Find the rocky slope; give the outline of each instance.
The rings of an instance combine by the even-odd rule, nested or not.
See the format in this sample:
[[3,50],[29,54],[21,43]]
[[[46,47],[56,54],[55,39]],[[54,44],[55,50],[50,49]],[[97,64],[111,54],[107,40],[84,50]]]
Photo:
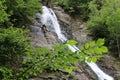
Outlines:
[[[79,46],[85,43],[86,42],[90,41],[91,39],[88,35],[87,37],[88,33],[86,29],[86,26],[81,21],[77,19],[72,17],[65,13],[63,9],[59,7],[55,7],[53,8],[56,14],[57,15],[61,25],[62,29],[66,31],[64,32],[68,32],[67,34],[71,35],[71,38],[69,39],[73,39],[78,41],[79,43],[79,45],[77,46]],[[116,59],[108,54],[109,55],[104,55],[103,58],[98,61],[98,64],[103,71],[112,76],[116,79],[114,80],[120,80],[120,64],[119,59]],[[87,71],[88,73],[92,73],[88,70]],[[93,75],[88,74],[91,76]],[[67,31],[68,30],[70,31]]]
[[[85,25],[84,27],[84,23],[77,19],[70,16],[66,13],[65,13],[63,9],[59,7],[53,7],[53,9],[57,16],[61,27],[62,33],[69,39],[73,39],[79,42],[80,43],[76,46],[79,46],[85,43],[86,42],[90,41],[91,38],[88,36],[86,35],[88,34]],[[96,76],[87,65],[84,62],[80,64],[74,64],[79,67],[78,68],[78,69],[71,74],[67,74],[63,72],[65,71],[59,71],[52,73],[44,73],[39,75],[39,78],[34,78],[34,80],[39,80],[40,78],[44,80],[53,80],[51,79],[58,80],[97,80],[97,78]],[[51,48],[52,44],[53,45],[60,41],[57,38],[56,34],[53,32],[48,31],[45,33],[42,31],[41,26],[39,23],[39,16],[40,15],[36,14],[35,19],[35,24],[31,26],[30,27],[30,31],[31,29],[30,35],[32,38],[31,44],[35,47],[46,47]],[[107,73],[108,73],[116,78],[116,80],[120,80],[120,67],[118,65],[114,66],[115,64],[113,63],[115,62],[110,62],[113,61],[115,60],[112,58],[114,57],[111,57],[107,55],[108,56],[105,56],[98,62],[102,69]],[[108,62],[109,61],[106,61],[110,59],[113,59]]]

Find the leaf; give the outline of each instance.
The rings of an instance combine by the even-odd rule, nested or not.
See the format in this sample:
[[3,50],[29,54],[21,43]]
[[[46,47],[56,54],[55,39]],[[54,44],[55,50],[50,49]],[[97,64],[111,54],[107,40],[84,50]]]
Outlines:
[[68,40],[66,44],[74,45],[78,43],[77,41],[73,40]]
[[83,45],[82,47],[81,45],[80,49],[81,51],[85,50]]
[[90,54],[94,54],[94,52],[95,54],[94,49],[91,48],[88,50]]
[[86,58],[86,55],[85,54],[81,52],[80,54],[80,58]]
[[86,50],[87,49],[89,48],[89,44],[87,42],[85,45]]
[[[67,57],[70,63],[74,63],[75,62],[75,58],[73,56],[69,56]],[[64,60],[63,58],[62,60]]]
[[89,62],[89,64],[92,60],[92,58],[90,56],[88,59],[87,57],[87,62]]
[[66,68],[64,69],[69,73],[70,73],[74,70],[78,68],[74,66],[70,66],[72,67]]
[[25,59],[22,63],[22,64],[26,64],[26,63]]
[[38,75],[34,72],[33,75],[36,76]]
[[29,74],[32,75],[33,73],[34,72],[30,71]]
[[29,76],[28,74],[24,76],[26,77],[24,78],[27,78],[28,80]]
[[86,54],[90,54],[89,50],[85,50],[84,53]]
[[96,62],[97,61],[97,57],[93,56],[92,59],[93,62]]
[[102,46],[101,49],[103,53],[104,51],[104,53],[108,52],[108,48],[106,46]]
[[96,43],[97,46],[101,46],[104,45],[105,40],[103,39],[98,39]]
[[102,54],[101,48],[95,47],[97,48],[94,48],[95,53],[98,54]]
[[90,47],[94,47],[95,45],[95,41],[92,41],[89,43]]

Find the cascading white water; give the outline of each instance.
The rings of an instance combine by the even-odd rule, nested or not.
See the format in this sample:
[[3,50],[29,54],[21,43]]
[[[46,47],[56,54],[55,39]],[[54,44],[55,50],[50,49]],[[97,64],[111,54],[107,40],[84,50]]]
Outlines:
[[59,39],[63,42],[67,40],[64,35],[63,36],[60,30],[60,28],[58,22],[58,21],[53,11],[51,10],[53,9],[48,9],[48,8],[44,6],[42,7],[43,13],[43,15],[41,17],[41,23],[46,25],[48,27],[53,27]]
[[[41,23],[47,26],[48,27],[53,27],[58,37],[58,39],[62,41],[63,42],[67,40],[67,39],[61,32],[60,25],[59,24],[56,16],[52,9],[50,9],[45,6],[42,7],[43,13],[41,16]],[[113,78],[105,73],[93,62],[90,63],[86,62],[91,69],[95,72],[98,77],[99,80],[115,80]],[[71,51],[76,52],[74,51],[80,50],[75,46],[68,45],[68,47]]]

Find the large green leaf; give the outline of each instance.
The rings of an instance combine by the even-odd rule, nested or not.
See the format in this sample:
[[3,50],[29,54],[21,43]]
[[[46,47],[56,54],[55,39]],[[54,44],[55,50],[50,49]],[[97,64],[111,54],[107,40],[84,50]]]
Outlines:
[[103,53],[104,51],[105,53],[108,52],[108,48],[106,46],[102,46],[101,48]]
[[89,43],[86,43],[85,46],[86,49],[90,48],[89,47]]
[[97,46],[101,46],[104,45],[105,40],[103,39],[98,39],[96,43]]
[[84,46],[81,46],[80,49],[81,51],[85,50]]
[[96,47],[97,48],[94,48],[95,53],[98,54],[102,54],[102,52],[100,48]]
[[93,62],[96,62],[97,61],[97,57],[93,56],[92,59]]
[[91,54],[94,54],[94,52],[95,54],[94,49],[90,48],[89,50],[88,48],[88,52]]
[[68,40],[66,44],[75,45],[78,43],[77,41],[73,40]]

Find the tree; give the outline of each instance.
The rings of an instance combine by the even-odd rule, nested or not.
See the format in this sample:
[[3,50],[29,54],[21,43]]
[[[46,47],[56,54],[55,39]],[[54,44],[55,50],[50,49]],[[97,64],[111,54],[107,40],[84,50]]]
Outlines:
[[118,9],[114,12],[113,11],[113,15],[112,13],[110,17],[107,17],[107,22],[106,22],[109,27],[108,28],[108,29],[111,33],[110,37],[113,38],[114,42],[113,44],[115,45],[114,48],[115,46],[117,50],[115,51],[118,51],[118,55],[120,58],[120,31],[119,33],[120,29],[120,15],[117,14],[120,14],[120,8]]
[[5,29],[0,28],[0,65],[5,65],[7,63],[11,62],[11,64],[15,62],[14,61],[18,60],[20,56],[18,55],[22,55],[26,52],[26,48],[28,47],[27,43],[28,39],[28,37],[25,37],[24,34],[25,33],[22,29],[10,27],[11,28]]
[[87,21],[87,25],[91,33],[91,34],[94,38],[95,39],[100,38],[98,37],[103,38],[107,39],[106,40],[106,44],[110,47],[109,48],[113,50],[115,49],[116,52],[120,54],[119,48],[120,46],[119,44],[120,40],[120,36],[119,38],[120,34],[119,35],[120,27],[120,20],[119,22],[120,18],[119,14],[120,12],[120,1],[118,0],[101,0],[100,4],[101,4],[100,8],[98,8],[98,4],[97,2],[96,4],[97,0],[94,0],[90,2],[89,7],[91,11],[89,18],[90,16],[90,18],[88,22]]
[[88,17],[89,12],[88,5],[89,2],[93,0],[57,0],[59,5],[63,7],[64,8],[66,12],[70,13],[70,14],[79,16],[83,19],[87,19]]
[[26,24],[28,22],[30,22],[30,16],[33,16],[36,12],[41,11],[41,4],[39,0],[2,0],[1,2],[0,0],[0,4],[1,6],[0,7],[1,11],[0,9],[0,14],[2,14],[1,19],[0,21],[1,25],[6,26],[8,27],[11,23],[12,24],[15,26],[20,26]]
[[7,7],[3,5],[5,1],[3,0],[1,1],[0,2],[0,16],[1,14],[0,19],[0,23],[4,22],[8,20],[8,15],[5,10],[7,9]]

